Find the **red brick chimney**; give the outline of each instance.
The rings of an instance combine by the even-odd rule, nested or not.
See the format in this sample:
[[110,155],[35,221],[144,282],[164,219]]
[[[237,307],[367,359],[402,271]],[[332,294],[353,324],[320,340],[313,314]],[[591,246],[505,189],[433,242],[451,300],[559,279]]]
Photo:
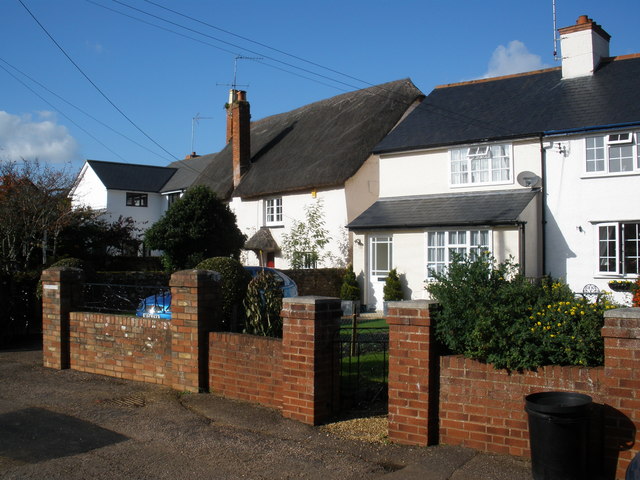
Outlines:
[[229,101],[227,105],[227,143],[231,142],[233,163],[233,178],[234,188],[238,185],[243,175],[249,169],[250,163],[250,106],[246,99],[246,91],[231,90]]

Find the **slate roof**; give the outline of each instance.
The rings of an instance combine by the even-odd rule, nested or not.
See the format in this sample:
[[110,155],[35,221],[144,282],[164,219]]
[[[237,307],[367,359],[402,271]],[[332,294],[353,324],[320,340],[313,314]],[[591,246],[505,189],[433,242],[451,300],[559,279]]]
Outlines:
[[227,146],[212,159],[209,165],[195,183],[207,185],[224,199],[232,195],[247,198],[309,189],[338,186],[354,175],[370,155],[373,148],[399,121],[411,105],[424,96],[408,78],[340,95],[304,106],[292,111],[268,117],[251,123],[251,166],[234,192],[232,185],[232,158],[231,145]]
[[413,150],[464,143],[473,143],[491,140],[531,137],[546,133],[574,130],[578,131],[640,124],[640,55],[608,59],[592,76],[561,80],[561,67],[506,77],[444,86],[434,89],[421,104],[392,132],[373,149],[377,153]]
[[171,163],[168,167],[177,169],[175,173],[162,188],[162,192],[180,191],[185,190],[192,185],[199,175],[200,176],[210,162],[212,161],[216,154],[210,154],[176,161]]
[[411,228],[485,225],[489,226],[506,225],[513,225],[520,222],[519,216],[523,211],[540,192],[522,189],[485,192],[463,193],[381,198],[347,226],[350,230],[384,228]]
[[114,190],[122,190],[152,192],[160,192],[162,188],[176,171],[176,168],[113,162],[92,160],[87,160],[87,162],[95,172],[107,189]]

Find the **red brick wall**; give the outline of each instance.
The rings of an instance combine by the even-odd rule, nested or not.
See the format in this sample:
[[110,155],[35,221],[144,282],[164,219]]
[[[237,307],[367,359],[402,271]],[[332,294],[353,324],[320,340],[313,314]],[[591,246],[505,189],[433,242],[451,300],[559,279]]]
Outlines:
[[219,393],[227,397],[257,403],[271,407],[282,408],[282,340],[278,338],[269,338],[250,335],[217,332],[210,334],[209,355],[209,383],[211,391]]
[[537,372],[511,373],[504,370],[497,370],[492,366],[458,356],[441,357],[440,368],[440,396],[439,413],[440,417],[439,432],[441,443],[465,446],[483,451],[529,457],[529,439],[527,415],[524,409],[524,396],[541,391],[568,391],[582,393],[592,396],[595,402],[602,402],[601,390],[604,368],[554,367],[540,368]]
[[70,367],[76,370],[142,382],[171,385],[171,332],[167,321],[108,314],[72,312],[70,316]]

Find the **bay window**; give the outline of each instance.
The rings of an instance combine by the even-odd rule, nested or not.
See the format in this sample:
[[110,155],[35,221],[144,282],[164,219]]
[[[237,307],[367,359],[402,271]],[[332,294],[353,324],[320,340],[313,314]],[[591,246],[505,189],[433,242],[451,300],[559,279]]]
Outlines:
[[427,255],[427,278],[432,278],[434,273],[442,273],[452,261],[456,254],[475,258],[479,252],[490,250],[490,230],[453,230],[449,231],[430,231],[426,233]]

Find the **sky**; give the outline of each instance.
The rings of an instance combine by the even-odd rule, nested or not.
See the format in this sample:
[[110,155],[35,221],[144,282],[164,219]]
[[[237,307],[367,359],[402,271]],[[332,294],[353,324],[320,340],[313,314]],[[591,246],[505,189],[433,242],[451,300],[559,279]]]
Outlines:
[[[408,77],[425,95],[438,85],[559,66],[554,56],[553,0],[325,0],[319,1],[273,0],[1,0],[0,5],[0,161],[38,160],[78,170],[86,159],[165,166],[195,150],[198,154],[217,152],[225,146],[225,104],[232,84],[247,92],[253,121],[343,93]],[[611,56],[640,53],[639,0],[556,0],[556,27],[573,26],[580,15],[589,15],[611,35]]]

